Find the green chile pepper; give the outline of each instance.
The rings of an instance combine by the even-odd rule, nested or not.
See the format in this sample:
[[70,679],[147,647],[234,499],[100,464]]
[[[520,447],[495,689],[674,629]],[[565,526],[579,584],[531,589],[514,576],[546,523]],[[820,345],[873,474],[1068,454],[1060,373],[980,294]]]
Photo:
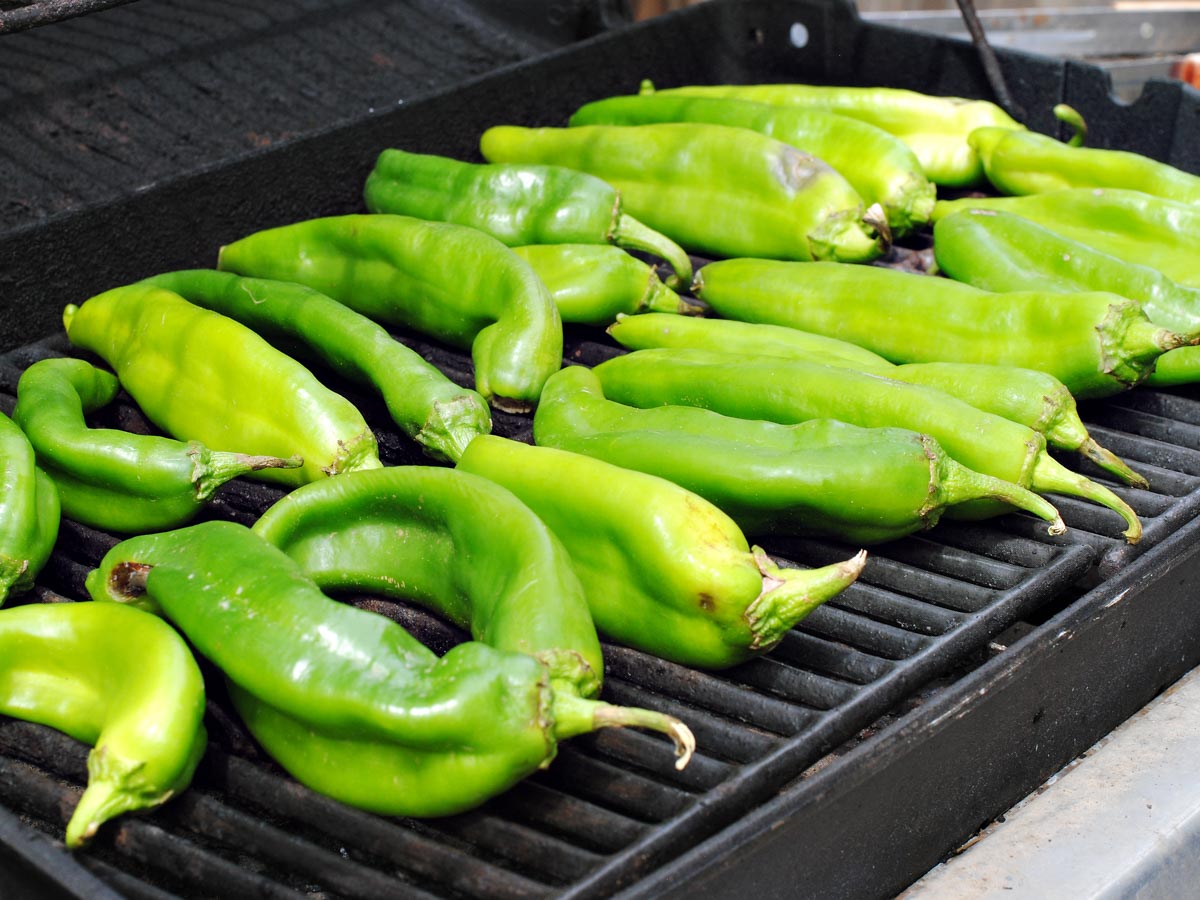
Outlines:
[[314,219],[256,233],[220,248],[219,268],[241,274],[306,284],[380,323],[410,327],[457,347],[469,349],[475,364],[476,390],[500,409],[519,412],[533,408],[545,379],[562,365],[562,323],[548,291],[528,265],[493,237],[466,226],[396,215],[370,214]]
[[267,279],[247,278],[212,270],[187,270],[157,275],[146,282],[171,290],[195,304],[237,320],[286,351],[298,343],[306,356],[315,358],[348,379],[374,387],[383,398],[393,420],[433,458],[454,461],[474,436],[492,430],[489,406],[477,392],[456,385],[420,355],[395,339],[381,326],[339,302],[303,285]]
[[481,138],[481,153],[492,162],[563,165],[599,176],[619,190],[629,211],[690,250],[721,256],[762,256],[801,260],[832,259],[853,262],[873,260],[886,249],[887,239],[864,219],[863,200],[847,181],[825,162],[770,137],[730,126],[695,123],[665,123],[636,126],[590,126],[533,129],[502,125],[488,129]]
[[[759,548],[750,548],[736,524],[718,508],[669,481],[549,447],[536,447],[492,435],[474,441],[458,464],[460,469],[492,480],[510,490],[541,517],[566,546],[583,583],[598,629],[622,643],[679,663],[707,668],[725,668],[772,649],[799,620],[854,581],[865,564],[865,555],[814,570],[780,568]],[[561,378],[571,379],[577,366],[557,373],[547,384],[547,393]]]
[[284,459],[210,450],[198,441],[182,442],[164,437],[88,427],[84,417],[111,402],[121,387],[116,377],[78,358],[50,358],[33,363],[19,378],[14,419],[26,433],[41,466],[55,482],[64,516],[92,527],[121,532],[141,533],[179,526],[194,518],[221,485],[235,477],[268,468],[295,468],[301,464],[301,458]]
[[1025,129],[996,104],[987,101],[937,96],[897,88],[828,86],[797,84],[753,84],[749,85],[701,85],[659,90],[658,94],[740,99],[826,111],[854,118],[876,126],[904,140],[917,156],[927,176],[936,184],[953,187],[966,187],[981,183],[984,174],[978,155],[968,142],[968,136],[978,128],[992,126],[1013,130]]
[[64,321],[71,344],[97,354],[111,366],[122,385],[150,420],[176,439],[198,441],[213,449],[281,457],[302,456],[303,466],[289,469],[264,469],[253,474],[257,478],[293,485],[356,469],[380,467],[375,437],[357,409],[348,400],[322,386],[311,372],[240,323],[190,303],[173,292],[147,284],[133,284],[113,289],[64,310]]
[[846,178],[867,204],[880,204],[892,236],[901,237],[928,222],[936,198],[934,185],[928,180],[915,154],[902,140],[871,124],[821,110],[787,107],[728,98],[657,95],[650,91],[637,96],[614,97],[587,104],[572,115],[569,125],[636,125],[666,122],[698,122],[746,128],[766,135],[821,159]]
[[[789,424],[826,417],[865,427],[900,427],[931,436],[958,462],[978,472],[1036,491],[1083,497],[1110,508],[1126,521],[1125,539],[1134,544],[1143,530],[1135,512],[1109,489],[1065,468],[1047,453],[1045,439],[1032,429],[983,411],[938,390],[858,371],[799,360],[775,358],[749,359],[738,354],[686,349],[638,350],[603,362],[594,369],[607,398],[627,405],[647,407],[669,404],[705,407],[730,416]],[[996,504],[963,503],[950,512],[957,518],[997,513]]]
[[933,215],[934,222],[965,209],[992,209],[1014,213],[1038,223],[1065,237],[1075,240],[1123,260],[1153,267],[1180,284],[1200,289],[1200,270],[1195,249],[1200,236],[1200,210],[1196,206],[1126,189],[1076,188],[1017,197],[967,198],[936,203]]
[[481,230],[511,247],[534,244],[584,243],[642,250],[663,258],[674,270],[673,285],[686,286],[692,278],[692,262],[676,243],[645,225],[623,210],[621,193],[597,177],[562,166],[499,164],[480,165],[435,155],[418,154],[391,148],[382,151],[364,186],[365,205],[373,213],[400,214],[428,220],[452,222]]
[[[1150,321],[1183,333],[1200,330],[1200,289],[1178,284],[1151,267],[1117,257],[1057,233],[1029,219],[1005,211],[964,209],[937,222],[934,247],[940,269],[949,277],[988,291],[1011,291],[1030,290],[1062,292],[1106,290],[1139,302]],[[1200,381],[1200,347],[1180,347],[1161,356],[1145,383],[1152,386],[1175,385]]]
[[722,317],[789,326],[858,344],[896,363],[929,362],[983,363],[1039,370],[1055,376],[1078,398],[1106,396],[1133,387],[1148,376],[1157,357],[1192,340],[1151,322],[1136,302],[1105,292],[1057,294],[1036,291],[991,293],[952,280],[879,267],[818,263],[802,265],[765,260],[727,260],[706,265],[697,278],[695,293]]
[[564,322],[604,326],[614,321],[618,314],[639,313],[646,310],[683,315],[699,314],[703,308],[687,298],[681,297],[663,283],[652,267],[616,247],[590,244],[547,244],[515,247],[514,252],[528,263],[547,287]]
[[251,530],[290,556],[322,589],[363,591],[427,605],[470,632],[473,638],[496,648],[531,654],[549,665],[554,686],[591,697],[600,691],[604,661],[582,586],[561,543],[526,505],[493,482],[453,469],[403,465],[298,488],[267,509]]
[[[830,536],[865,544],[887,541],[933,526],[948,507],[971,500],[994,499],[1050,520],[1052,534],[1066,529],[1052,504],[1020,486],[975,472],[957,463],[929,436],[898,428],[863,428],[827,418],[790,425],[728,417],[707,409],[687,406],[629,407],[607,400],[595,372],[570,366],[549,381],[533,427],[538,443],[582,454],[620,466],[666,478],[713,503],[749,533]],[[460,465],[473,458],[476,443]]]
[[1049,374],[1031,369],[968,363],[917,363],[897,365],[857,345],[784,326],[722,319],[680,319],[674,316],[651,314],[621,318],[607,330],[625,348],[685,347],[733,352],[749,356],[777,356],[803,359],[880,374],[892,379],[936,388],[986,412],[1026,425],[1044,436],[1051,447],[1076,451],[1128,484],[1147,488],[1146,479],[1093,439],[1078,414],[1076,401],[1064,384]]
[[0,612],[0,713],[52,727],[93,746],[87,758],[88,783],[66,826],[65,845],[76,849],[92,837],[103,823],[123,813],[158,805],[186,788],[205,749],[207,736],[202,722],[205,706],[204,678],[184,641],[168,624],[139,610],[86,602],[25,605]]
[[24,432],[12,419],[0,412],[0,606],[10,594],[31,589],[35,578],[49,557],[56,541],[60,522],[60,506],[58,492],[52,480],[37,467],[35,453]]
[[[164,613],[227,677],[235,703],[257,741],[298,780],[337,799],[386,815],[442,816],[473,807],[551,761],[559,740],[606,726],[615,708],[568,691],[554,692],[546,664],[529,655],[497,649],[473,640],[459,645],[440,658],[390,619],[330,600],[287,554],[244,526],[215,520],[159,534],[131,538],[116,545],[86,579],[92,599],[131,603]],[[684,765],[692,748],[681,722],[673,732]]]

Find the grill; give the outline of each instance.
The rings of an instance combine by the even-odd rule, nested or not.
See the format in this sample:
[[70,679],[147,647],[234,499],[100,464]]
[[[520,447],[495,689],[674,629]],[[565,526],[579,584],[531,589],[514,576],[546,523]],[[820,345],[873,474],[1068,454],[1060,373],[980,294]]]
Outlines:
[[[800,624],[771,655],[722,673],[700,672],[606,644],[606,699],[661,709],[684,718],[697,734],[699,755],[683,773],[674,771],[668,744],[656,736],[616,729],[566,742],[552,766],[473,812],[440,820],[387,819],[352,810],[297,786],[254,745],[211,678],[210,748],[190,790],[158,811],[109,822],[88,851],[68,856],[57,840],[84,782],[86,748],[50,729],[0,718],[0,861],[47,896],[469,897],[745,895],[754,889],[817,896],[889,896],[1198,662],[1200,635],[1188,608],[1200,568],[1196,553],[1200,494],[1200,397],[1190,391],[1140,391],[1083,407],[1093,434],[1149,476],[1151,491],[1131,491],[1108,483],[1143,516],[1146,537],[1135,549],[1122,544],[1115,514],[1062,498],[1068,533],[1051,539],[1040,522],[1018,513],[982,523],[945,522],[932,532],[876,548],[860,581]],[[85,208],[13,226],[0,244],[0,409],[10,413],[19,372],[38,358],[69,353],[58,319],[62,304],[158,271],[212,263],[216,246],[254,230],[312,216],[357,211],[362,178],[384,145],[475,159],[478,134],[491,123],[560,124],[581,102],[632,90],[643,76],[661,83],[792,80],[895,85],[934,93],[987,96],[986,83],[970,46],[859,21],[850,8],[824,2],[712,2],[495,66],[485,75],[454,74],[390,105],[290,139],[141,183],[111,183],[103,197],[53,200]],[[1035,126],[1051,129],[1050,106],[1066,101],[1085,113],[1096,138],[1190,167],[1200,107],[1177,87],[1158,82],[1131,108],[1110,103],[1102,75],[1085,65],[1005,52],[999,56],[1010,89]],[[81,600],[83,578],[116,537],[66,522],[57,548],[28,601]],[[331,377],[376,427],[385,463],[426,463],[373,399]],[[366,596],[344,598],[397,619],[437,650],[464,636],[420,610]],[[240,482],[225,486],[207,515],[249,523],[281,493],[269,486]],[[774,540],[765,548],[781,561],[806,567],[844,558],[854,549],[825,540]],[[618,351],[593,331],[568,329],[565,359],[590,365]],[[397,334],[460,383],[471,383],[470,359],[433,343]],[[149,430],[137,409],[125,399],[105,413],[108,425]],[[529,418],[495,413],[495,432],[528,441]],[[91,25],[89,16],[7,40]],[[152,4],[134,4],[103,15],[144,13]]]

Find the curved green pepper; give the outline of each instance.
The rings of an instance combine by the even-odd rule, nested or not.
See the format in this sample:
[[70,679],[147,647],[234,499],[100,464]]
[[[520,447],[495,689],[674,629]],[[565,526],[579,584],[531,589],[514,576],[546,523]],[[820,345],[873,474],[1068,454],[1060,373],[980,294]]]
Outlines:
[[322,386],[311,372],[240,323],[190,303],[172,292],[148,284],[132,284],[107,291],[64,311],[64,321],[71,344],[96,353],[113,368],[121,384],[153,423],[179,440],[196,440],[213,449],[281,457],[302,456],[303,466],[290,469],[263,469],[254,477],[294,485],[344,472],[380,466],[375,437],[357,409],[348,400]]
[[235,477],[268,468],[296,468],[302,463],[298,456],[289,460],[211,450],[195,440],[185,443],[161,436],[133,434],[115,429],[91,429],[83,417],[110,403],[121,388],[116,377],[78,358],[53,358],[41,360],[28,367],[19,378],[14,420],[24,429],[40,464],[56,483],[64,516],[92,527],[122,532],[142,533],[181,525],[195,517],[220,486]]
[[159,805],[186,788],[207,745],[203,721],[205,693],[202,675],[184,640],[167,624],[141,611],[108,604],[58,603],[26,605],[0,612],[0,713],[52,727],[93,746],[87,758],[88,783],[68,822],[65,839],[68,848],[77,848],[93,836],[104,822],[125,812]]
[[378,322],[409,327],[456,346],[470,349],[475,365],[476,390],[500,409],[519,412],[533,408],[545,379],[562,365],[562,323],[549,293],[528,265],[493,237],[465,226],[395,215],[371,214],[314,219],[260,232],[220,248],[219,269],[308,285]]
[[1148,376],[1158,356],[1191,340],[1152,323],[1137,303],[1111,293],[986,292],[949,279],[872,266],[850,266],[833,263],[798,264],[746,259],[714,262],[699,272],[694,292],[722,317],[789,326],[861,345],[896,363],[929,362],[983,363],[1032,369],[1052,374],[1078,398],[1106,396],[1134,386]]
[[[488,436],[473,442],[458,464],[461,469],[492,480],[510,490],[542,518],[567,547],[587,593],[587,599],[599,630],[623,643],[681,664],[712,668],[725,668],[772,649],[799,620],[854,581],[865,563],[865,554],[816,570],[782,569],[759,548],[751,549],[735,523],[716,507],[674,483],[573,453]],[[547,384],[547,392],[561,378],[571,379],[577,366],[557,373]]]
[[[827,417],[864,427],[900,427],[931,436],[958,462],[976,471],[1040,493],[1050,492],[1082,497],[1111,508],[1126,521],[1125,537],[1131,544],[1141,538],[1141,524],[1133,510],[1109,489],[1065,468],[1047,453],[1045,439],[1029,428],[977,409],[941,391],[872,374],[799,360],[775,358],[748,359],[737,354],[685,349],[639,350],[606,361],[594,369],[606,397],[620,403],[646,408],[666,404],[699,406],[739,418],[767,420],[787,424]],[[997,513],[996,504],[963,503],[950,512],[956,518]]]
[[674,269],[673,286],[686,286],[692,278],[692,264],[686,253],[673,241],[646,226],[624,211],[620,192],[595,176],[561,166],[500,164],[480,165],[435,155],[418,154],[390,148],[382,151],[364,186],[365,203],[370,212],[406,215],[428,220],[452,222],[481,230],[511,247],[533,244],[584,243],[642,250],[662,258]]
[[52,480],[37,467],[35,453],[23,430],[9,417],[0,412],[0,604],[4,603],[10,593],[22,592],[31,588],[35,578],[49,557],[56,541],[60,522],[60,506],[58,492]]
[[901,237],[928,222],[936,197],[936,188],[927,178],[914,152],[897,137],[869,123],[819,110],[780,106],[740,99],[654,94],[652,89],[637,96],[614,97],[587,104],[572,115],[569,125],[636,125],[669,122],[698,122],[746,128],[766,135],[823,160],[844,177],[868,204],[880,204],[892,236]]
[[[660,476],[707,499],[751,534],[831,536],[864,544],[891,540],[933,526],[948,507],[973,500],[995,499],[1051,521],[1051,534],[1066,529],[1052,505],[1023,487],[972,471],[954,461],[931,437],[900,428],[863,428],[827,418],[791,425],[728,417],[707,409],[685,406],[632,408],[607,400],[595,372],[569,366],[548,382],[534,425],[535,439],[541,444],[586,455],[619,466]],[[474,444],[460,464],[469,464],[478,446]],[[620,479],[612,474],[605,482],[606,492]],[[505,470],[498,475],[505,482],[513,477]],[[647,505],[655,516],[658,507]]]
[[936,184],[953,187],[965,187],[978,184],[983,178],[983,170],[977,154],[968,142],[968,136],[978,128],[992,126],[1013,130],[1025,130],[1023,126],[993,102],[952,97],[934,96],[904,89],[793,84],[752,84],[748,85],[701,85],[659,90],[659,94],[743,99],[779,105],[796,106],[835,113],[872,124],[902,139],[915,153],[928,177]]
[[531,129],[505,125],[489,128],[479,143],[484,157],[495,162],[563,165],[596,175],[618,188],[629,211],[691,250],[722,256],[760,256],[802,260],[833,259],[850,262],[873,260],[885,250],[888,241],[864,220],[863,200],[846,180],[825,162],[768,136],[729,126],[692,123],[667,123],[637,126],[589,126]]
[[[113,547],[86,580],[92,599],[132,603],[163,612],[228,677],[235,702],[251,731],[273,757],[303,783],[343,801],[387,815],[443,815],[469,809],[551,761],[559,740],[605,726],[616,707],[552,689],[547,665],[529,655],[499,650],[473,640],[459,645],[440,658],[391,620],[329,599],[289,556],[249,529],[231,522],[211,521],[159,534],[131,538]],[[691,751],[690,732],[679,722],[672,731],[684,765]]]
[[417,353],[393,338],[382,326],[337,301],[303,285],[267,279],[247,278],[212,270],[188,270],[157,275],[146,282],[171,290],[193,303],[241,322],[281,348],[289,351],[292,344],[301,344],[307,353],[349,380],[373,386],[381,395],[393,420],[433,458],[454,461],[474,436],[491,431],[491,416],[486,402],[477,392],[458,386]]
[[614,321],[618,314],[639,313],[648,310],[664,313],[689,315],[701,313],[702,307],[664,285],[652,267],[616,247],[585,244],[556,244],[515,247],[514,252],[528,263],[547,287],[564,322],[604,326]]
[[977,408],[1027,426],[1043,435],[1050,446],[1080,452],[1092,462],[1129,484],[1146,487],[1146,480],[1092,438],[1078,413],[1076,401],[1066,386],[1049,374],[1031,369],[981,364],[932,362],[896,365],[858,345],[785,326],[720,319],[690,319],[654,314],[620,318],[607,332],[628,349],[683,347],[739,353],[748,356],[782,356],[875,372],[895,380],[936,388]]

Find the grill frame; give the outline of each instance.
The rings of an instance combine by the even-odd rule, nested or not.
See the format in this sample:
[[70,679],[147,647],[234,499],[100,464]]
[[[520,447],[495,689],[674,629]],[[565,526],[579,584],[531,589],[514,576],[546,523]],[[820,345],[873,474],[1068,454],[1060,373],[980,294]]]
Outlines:
[[[704,888],[743,895],[748,886],[804,888],[813,896],[883,895],[901,888],[980,824],[921,807],[922,821],[891,844],[885,861],[846,872],[846,847],[877,848],[897,822],[895,809],[869,793],[909,778],[927,785],[952,770],[958,795],[984,798],[980,809],[998,812],[1138,707],[1195,661],[1200,641],[1191,629],[1167,630],[1200,566],[1189,549],[1200,495],[1192,488],[1148,521],[1142,547],[1126,549],[1106,533],[1087,533],[1087,516],[1067,515],[1073,531],[1061,542],[1039,537],[1033,520],[1009,516],[998,528],[943,524],[946,545],[1037,541],[1062,556],[1041,592],[1024,585],[975,618],[966,616],[953,646],[933,652],[863,710],[747,765],[736,785],[722,784],[692,809],[663,818],[649,837],[560,890],[566,896],[639,895]],[[362,176],[380,147],[392,145],[477,159],[473,144],[482,128],[500,121],[559,125],[580,102],[631,89],[646,74],[662,83],[795,77],[844,83],[886,83],[940,93],[986,97],[987,87],[969,46],[860,22],[847,7],[819,2],[712,2],[588,41],[424,97],[386,114],[372,116],[167,182],[142,193],[11,232],[0,245],[1,314],[8,358],[0,354],[0,401],[9,402],[13,370],[40,354],[64,351],[55,338],[59,305],[157,271],[211,263],[214,246],[255,229],[316,215],[356,211]],[[1002,52],[1009,85],[1024,108],[1046,110],[1030,124],[1049,129],[1052,103],[1071,102],[1116,143],[1196,168],[1187,145],[1196,128],[1195,98],[1173,85],[1152,85],[1140,102],[1120,111],[1100,88],[1104,76],[1087,66]],[[1031,729],[994,697],[1010,689],[1028,701],[1047,691],[1048,677],[1062,678],[1043,731],[1052,735],[1045,750],[1026,763],[1020,758]],[[1132,635],[1169,637],[1142,657],[1101,671],[1079,652],[1080,647],[1130,647]],[[989,661],[975,659],[1004,628],[1040,616],[1038,606],[1066,608]],[[1000,749],[996,762],[975,780],[954,769],[955,747],[969,741]],[[588,739],[578,753],[565,753],[572,777],[610,752],[639,754],[639,748]],[[451,843],[492,840],[486,815],[436,833]],[[218,514],[244,519],[256,496],[234,490],[222,499]],[[469,368],[465,360],[418,341],[410,341],[463,379]],[[1073,721],[1064,691],[1097,688],[1081,721]],[[94,875],[75,860],[62,856],[61,888]],[[383,435],[389,462],[418,461],[404,441]],[[497,415],[497,431],[528,439],[527,420]],[[787,39],[796,21],[821,39],[800,51]],[[567,359],[587,362],[610,347],[573,343]],[[638,659],[608,648],[617,683]],[[36,831],[29,865],[54,854],[52,842]],[[783,836],[812,846],[805,855],[779,852]],[[847,803],[879,812],[873,824],[847,812]],[[1101,419],[1123,409],[1119,401],[1088,407]],[[812,560],[834,551],[810,542],[800,548]],[[904,544],[914,558],[927,559],[928,541]],[[635,78],[609,71],[605,61],[621,58]],[[169,213],[190,207],[196,226],[177,222]],[[131,831],[152,827],[158,814],[133,820]],[[943,685],[932,681],[956,667],[965,673]],[[704,47],[708,54],[662,52],[664,48]],[[806,636],[821,627],[822,613],[799,631]],[[1104,691],[1116,691],[1115,701],[1101,709]],[[1182,454],[1200,448],[1190,433]],[[997,731],[1007,712],[1012,727]],[[80,565],[63,575],[78,580]]]

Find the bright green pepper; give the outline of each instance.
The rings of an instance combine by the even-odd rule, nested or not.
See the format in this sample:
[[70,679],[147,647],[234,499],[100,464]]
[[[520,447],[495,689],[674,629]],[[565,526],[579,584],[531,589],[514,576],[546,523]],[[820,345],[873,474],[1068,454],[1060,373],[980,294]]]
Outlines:
[[1080,452],[1092,462],[1129,484],[1145,488],[1148,482],[1090,436],[1078,413],[1076,401],[1064,384],[1049,374],[1031,369],[968,363],[931,362],[897,365],[854,344],[785,326],[720,319],[683,319],[673,316],[652,314],[620,318],[607,332],[626,348],[686,347],[739,353],[748,356],[782,356],[875,372],[895,380],[936,388],[977,408],[1027,426],[1043,435],[1050,446]]
[[572,115],[569,125],[637,125],[664,122],[700,122],[746,128],[766,135],[821,159],[843,176],[868,204],[880,204],[893,238],[903,236],[928,222],[936,198],[934,185],[927,179],[915,154],[903,141],[870,123],[820,110],[781,106],[729,98],[654,95],[652,87],[638,96],[613,97],[587,104]]
[[123,386],[154,425],[181,441],[196,440],[215,450],[281,457],[301,456],[304,464],[297,468],[260,470],[254,477],[294,485],[355,469],[380,467],[375,437],[359,412],[348,400],[324,387],[311,372],[240,323],[190,303],[172,292],[146,284],[131,284],[92,297],[81,306],[68,306],[63,317],[71,344],[96,353],[111,366]]
[[[951,278],[990,291],[1030,290],[1064,292],[1106,290],[1139,302],[1150,321],[1180,332],[1200,331],[1200,289],[1179,285],[1152,267],[1120,259],[1010,212],[964,209],[939,221],[935,228],[935,251],[940,269]],[[1200,347],[1180,347],[1161,356],[1145,383],[1152,386],[1175,385],[1200,381]]]
[[760,256],[802,260],[835,259],[850,262],[873,260],[885,250],[888,241],[864,220],[863,200],[846,180],[825,162],[768,136],[729,126],[692,123],[667,123],[636,126],[590,126],[530,129],[504,125],[488,129],[481,138],[481,153],[492,162],[563,165],[601,177],[619,190],[629,211],[692,251],[723,256]]
[[[710,668],[726,668],[773,648],[802,617],[855,581],[865,562],[865,555],[814,570],[780,568],[759,548],[750,548],[736,524],[715,506],[671,482],[573,453],[487,436],[471,443],[458,468],[491,479],[510,490],[538,514],[566,545],[585,588],[599,630],[625,644],[682,664]],[[545,391],[560,380],[585,371],[573,366],[553,376]]]
[[[388,618],[330,600],[287,554],[247,528],[230,522],[211,521],[156,535],[133,537],[115,546],[88,577],[86,586],[93,599],[132,603],[163,612],[228,679],[234,701],[256,740],[302,783],[343,801],[386,815],[440,816],[467,809],[502,791],[552,760],[559,740],[610,724],[629,724],[621,708],[551,689],[548,665],[529,655],[500,650],[472,640],[457,646],[440,658]],[[690,733],[680,722],[673,731],[684,765],[691,750]]]
[[534,244],[581,243],[641,250],[662,257],[674,271],[672,282],[676,287],[690,284],[693,265],[685,252],[673,241],[646,226],[624,211],[621,193],[595,176],[561,166],[493,164],[479,165],[434,155],[418,154],[390,148],[382,151],[364,186],[365,203],[370,212],[406,215],[428,220],[452,222],[481,230],[511,247]]
[[703,308],[689,299],[681,297],[663,283],[652,267],[616,247],[585,244],[556,244],[515,247],[514,252],[528,263],[547,287],[564,322],[604,326],[614,321],[618,314],[638,313],[649,310],[664,313],[689,315],[700,313]]
[[533,408],[545,379],[562,365],[562,327],[556,306],[532,269],[495,238],[466,226],[379,213],[315,219],[252,234],[220,249],[219,269],[308,285],[378,322],[409,327],[450,344],[470,350],[475,366],[476,390],[501,410],[520,412]]
[[902,139],[915,153],[928,177],[936,184],[952,187],[965,187],[978,184],[983,178],[983,170],[977,154],[968,142],[968,136],[978,128],[990,126],[1013,130],[1025,129],[996,104],[987,101],[929,95],[905,89],[792,84],[689,86],[657,91],[661,94],[742,99],[779,105],[796,106],[836,113],[872,124]]
[[121,388],[116,377],[78,358],[49,358],[34,363],[20,375],[13,419],[24,429],[43,469],[55,480],[64,516],[92,527],[121,532],[141,533],[179,526],[194,518],[221,485],[237,476],[269,468],[296,468],[302,463],[298,456],[289,460],[210,450],[196,440],[185,443],[164,437],[88,427],[84,417],[110,403]]
[[0,713],[52,727],[93,746],[87,758],[88,783],[68,822],[65,838],[68,848],[77,848],[91,838],[103,823],[125,812],[159,805],[186,788],[207,745],[204,725],[205,693],[202,675],[184,640],[167,624],[139,610],[95,603],[29,604],[0,612]]
[[[595,372],[570,366],[548,382],[534,425],[535,439],[542,445],[573,451],[619,466],[659,476],[700,495],[734,519],[748,533],[759,535],[821,535],[865,544],[890,540],[933,526],[948,507],[971,500],[996,499],[1051,521],[1051,533],[1060,533],[1065,527],[1051,504],[1022,487],[972,471],[957,463],[929,436],[898,428],[863,428],[827,418],[790,425],[725,416],[711,410],[687,406],[629,407],[607,400]],[[613,474],[604,482],[607,492],[619,478]],[[475,444],[462,463],[468,463],[477,450]],[[499,476],[505,483],[513,477],[504,470]]]
[[434,459],[454,461],[474,436],[491,431],[491,417],[486,401],[476,392],[456,385],[420,355],[395,339],[381,326],[348,307],[304,285],[267,279],[247,278],[212,270],[188,270],[157,275],[146,282],[171,290],[193,303],[237,320],[285,351],[300,343],[302,356],[314,358],[355,383],[371,385],[382,397],[393,420]]
[[697,277],[696,294],[723,317],[792,327],[844,340],[874,351],[895,363],[932,362],[980,363],[1034,369],[1052,374],[1078,398],[1106,396],[1132,387],[1148,376],[1158,356],[1191,340],[1152,323],[1137,303],[1111,293],[986,292],[949,279],[884,268],[826,263],[800,264],[745,259],[721,261],[705,266]]
[[29,590],[33,585],[34,579],[49,557],[56,541],[60,520],[60,507],[58,493],[52,480],[37,467],[35,453],[22,429],[9,417],[0,412],[0,604],[4,603],[9,594]]
[[[606,397],[619,403],[647,408],[666,404],[698,406],[740,418],[789,424],[827,417],[868,428],[900,427],[931,436],[958,462],[971,469],[1032,490],[1083,497],[1111,508],[1126,521],[1125,537],[1131,544],[1140,539],[1142,528],[1135,512],[1111,490],[1063,467],[1046,452],[1045,439],[1032,429],[980,410],[938,390],[857,371],[798,360],[775,358],[748,359],[738,354],[686,349],[638,350],[603,362],[594,369]],[[1000,511],[995,504],[963,503],[950,512],[956,517],[990,515]]]

